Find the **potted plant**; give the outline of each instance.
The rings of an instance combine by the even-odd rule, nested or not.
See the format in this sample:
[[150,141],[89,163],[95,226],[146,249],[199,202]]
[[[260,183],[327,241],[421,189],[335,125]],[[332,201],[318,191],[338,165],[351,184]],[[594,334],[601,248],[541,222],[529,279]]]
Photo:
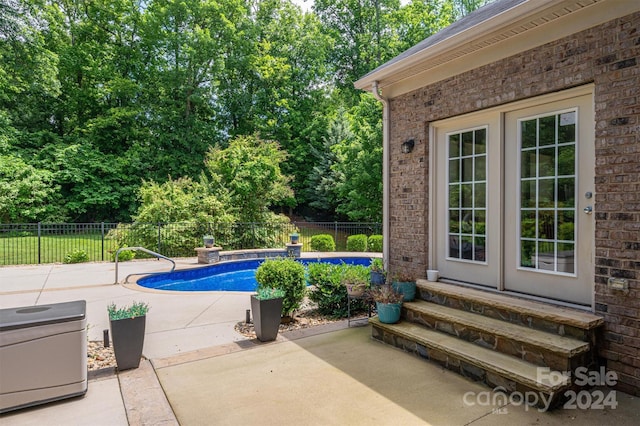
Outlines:
[[213,247],[215,242],[215,238],[213,236],[209,235],[205,235],[203,238],[204,246],[207,248],[211,248]]
[[404,301],[407,302],[414,300],[416,292],[416,283],[414,278],[410,275],[404,273],[400,273],[395,275],[392,285],[395,290],[400,293],[404,295]]
[[[362,296],[367,288],[367,276],[362,274],[359,268],[353,266],[345,269],[343,274],[339,282],[347,288],[347,294],[351,297],[362,297]],[[365,273],[366,275],[366,269],[364,269]]]
[[372,258],[370,266],[370,279],[371,285],[381,285],[385,283],[385,278],[384,267],[382,258]]
[[142,354],[145,333],[146,317],[149,307],[147,303],[139,302],[133,302],[131,305],[119,308],[112,302],[107,308],[110,322],[110,326],[113,345],[117,366],[120,371],[134,368],[138,368]]
[[281,321],[282,310],[285,291],[281,289],[262,287],[257,290],[257,294],[251,296],[251,307],[253,315],[253,321],[256,337],[262,342],[271,341],[276,339]]
[[403,299],[403,295],[395,290],[391,284],[384,284],[382,285],[373,287],[370,292],[370,295],[376,304],[377,311],[380,322],[391,324],[398,322],[400,318]]
[[299,234],[296,232],[290,234],[290,240],[291,244],[298,244],[299,240]]

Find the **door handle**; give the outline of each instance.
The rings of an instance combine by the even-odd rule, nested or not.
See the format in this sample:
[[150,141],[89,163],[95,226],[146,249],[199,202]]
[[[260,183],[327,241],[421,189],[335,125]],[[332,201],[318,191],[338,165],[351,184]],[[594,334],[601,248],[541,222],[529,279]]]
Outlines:
[[584,213],[589,215],[592,214],[593,210],[592,206],[588,205],[590,206],[585,207],[583,210]]

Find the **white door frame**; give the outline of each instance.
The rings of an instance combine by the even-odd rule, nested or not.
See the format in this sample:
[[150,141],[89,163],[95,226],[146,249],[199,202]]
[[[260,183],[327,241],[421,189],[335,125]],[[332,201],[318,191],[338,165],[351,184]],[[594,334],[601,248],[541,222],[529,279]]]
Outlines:
[[[575,88],[512,103],[464,115],[441,120],[429,124],[429,198],[428,218],[429,224],[428,229],[429,233],[428,244],[429,254],[428,259],[429,269],[438,269],[437,250],[444,250],[444,247],[439,247],[437,237],[438,233],[436,216],[438,207],[437,199],[438,187],[442,183],[438,181],[438,161],[437,156],[438,146],[439,129],[459,123],[461,128],[465,127],[464,123],[476,117],[488,114],[498,115],[500,123],[499,128],[501,144],[500,156],[501,166],[500,179],[501,191],[504,192],[505,169],[504,164],[504,147],[505,117],[507,113],[537,105],[550,104],[585,95],[590,95],[593,103],[594,85],[591,84]],[[591,235],[590,240],[591,248],[591,258],[587,261],[590,266],[590,279],[591,307],[593,308],[595,302],[594,281],[593,277],[594,271],[594,257],[595,235]],[[497,279],[497,290],[505,292],[504,272],[505,266],[501,266]],[[500,209],[504,212],[504,193],[500,202]],[[504,258],[505,245],[501,242],[501,258]],[[504,240],[504,217],[501,231],[502,235],[501,239]],[[581,214],[582,208],[578,206],[576,214]],[[535,299],[539,296],[530,296]]]

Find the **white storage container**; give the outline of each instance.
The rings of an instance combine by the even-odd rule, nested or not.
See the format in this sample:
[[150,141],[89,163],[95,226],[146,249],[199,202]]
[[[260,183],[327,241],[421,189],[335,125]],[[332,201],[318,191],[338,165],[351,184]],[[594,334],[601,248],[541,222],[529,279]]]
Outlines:
[[0,412],[4,412],[66,398],[82,395],[87,392],[87,353],[86,300],[54,304],[3,309],[0,312]]

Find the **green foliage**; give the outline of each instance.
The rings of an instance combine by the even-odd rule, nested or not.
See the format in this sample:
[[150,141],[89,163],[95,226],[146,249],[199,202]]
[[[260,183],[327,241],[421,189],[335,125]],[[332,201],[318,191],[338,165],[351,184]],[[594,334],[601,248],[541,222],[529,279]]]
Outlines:
[[342,275],[341,280],[341,284],[345,286],[350,286],[357,292],[362,291],[367,289],[369,282],[369,278],[370,272],[369,268],[361,265],[346,265]]
[[338,205],[338,194],[336,190],[337,185],[344,181],[344,175],[336,166],[340,161],[336,147],[349,141],[354,137],[350,129],[350,123],[343,108],[339,108],[336,115],[330,123],[327,131],[327,135],[322,138],[322,147],[319,149],[312,147],[311,152],[314,158],[316,164],[309,175],[308,181],[309,205],[322,213],[334,213]]
[[[228,203],[229,195],[223,188],[214,193],[210,189],[215,186],[209,180],[203,179],[197,182],[189,178],[181,178],[176,180],[171,179],[161,184],[152,181],[143,183],[139,191],[142,203],[135,218],[136,222],[132,225],[119,225],[115,231],[110,232],[109,237],[116,240],[119,247],[130,246],[140,246],[159,251],[164,254],[192,255],[194,247],[202,245],[202,235],[210,233],[209,224],[214,224],[224,230],[215,236],[219,239],[231,236],[230,224],[234,223],[235,217]],[[158,248],[158,236],[159,232],[163,246]],[[167,225],[168,222],[184,223],[180,227],[174,223]]]
[[[289,1],[202,0],[198,1],[155,0],[142,2],[115,0],[87,1],[7,1],[0,7],[0,155],[20,158],[29,168],[16,164],[18,180],[0,179],[10,187],[0,190],[1,215],[16,220],[129,221],[139,205],[136,195],[142,182],[164,183],[169,177],[197,179],[202,171],[202,161],[211,147],[224,151],[237,139],[255,135],[278,142],[281,152],[288,154],[289,161],[257,161],[228,169],[250,177],[245,188],[241,177],[229,187],[234,198],[230,210],[251,202],[239,221],[264,221],[265,207],[310,206],[331,217],[338,215],[354,220],[378,221],[381,216],[381,115],[375,101],[363,98],[353,87],[353,81],[488,0],[413,0],[407,5],[395,0],[316,0],[313,12],[304,14]],[[294,177],[283,186],[279,176],[273,186],[248,198],[249,187],[260,188],[278,164],[281,175]],[[23,196],[13,199],[8,194],[20,193],[32,182],[36,196],[30,205]],[[233,149],[228,152],[230,163],[240,151]]]
[[[118,261],[120,262],[129,261],[134,259],[136,254],[135,251],[131,250],[122,250],[118,255]],[[115,263],[115,259],[117,251],[117,250],[113,252],[112,259]]]
[[256,271],[256,280],[258,283],[258,291],[262,288],[271,288],[280,289],[285,292],[283,303],[283,316],[291,316],[300,306],[306,294],[305,269],[303,265],[295,260],[279,258],[280,259],[267,259],[260,265]]
[[381,258],[372,258],[371,260],[370,267],[371,271],[379,272],[383,272],[384,270],[384,266],[383,259]]
[[331,252],[336,250],[335,242],[332,236],[328,234],[318,234],[311,237],[310,242],[311,250],[315,251],[324,252]]
[[347,238],[347,251],[363,252],[367,251],[367,243],[368,239],[366,235],[362,234],[358,234],[356,235],[352,235]]
[[342,181],[335,187],[336,195],[338,200],[337,211],[354,221],[362,221],[379,222],[382,218],[382,123],[380,119],[382,112],[381,104],[369,94],[361,94],[357,104],[348,112],[354,134],[353,138],[334,147],[340,159],[339,163],[334,166],[334,170],[343,176]]
[[68,264],[81,263],[89,261],[89,256],[86,251],[82,249],[78,249],[66,254],[64,258],[63,263]]
[[369,239],[368,240],[367,244],[369,252],[382,252],[383,250],[383,236],[381,235],[372,235],[367,238]]
[[55,212],[51,203],[55,199],[56,187],[53,182],[53,174],[45,170],[40,170],[28,164],[21,158],[11,155],[0,155],[0,223],[44,221],[55,218]]
[[227,148],[214,147],[209,150],[206,157],[206,171],[213,181],[219,182],[229,193],[229,202],[236,209],[239,221],[246,222],[261,222],[269,212],[271,206],[278,205],[294,195],[289,185],[290,178],[284,175],[279,165],[287,160],[287,153],[281,150],[278,143],[271,141],[265,141],[253,136],[239,136],[232,140]]
[[[347,291],[342,279],[346,275],[351,275],[357,278],[368,273],[368,268],[360,266],[358,269],[352,265],[341,264],[319,263],[308,263],[308,280],[313,289],[309,293],[309,298],[313,301],[318,304],[318,310],[321,314],[336,318],[343,318],[347,316]],[[354,312],[366,308],[365,302],[358,300],[354,300],[351,307]]]
[[271,299],[284,298],[286,294],[283,289],[266,287],[262,287],[257,289],[257,293],[255,297],[259,300],[267,300]]
[[111,320],[117,320],[134,318],[141,317],[146,315],[149,309],[149,305],[144,302],[134,302],[130,305],[122,307],[117,307],[113,302],[109,305],[107,307],[109,318]]

